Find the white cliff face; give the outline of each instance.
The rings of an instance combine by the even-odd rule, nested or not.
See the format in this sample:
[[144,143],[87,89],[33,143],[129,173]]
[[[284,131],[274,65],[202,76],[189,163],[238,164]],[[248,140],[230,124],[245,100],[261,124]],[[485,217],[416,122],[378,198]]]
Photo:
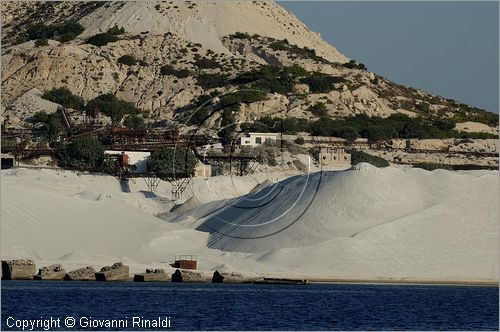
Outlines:
[[316,50],[319,55],[332,62],[346,62],[347,58],[339,52],[332,46],[321,39],[320,35],[311,31],[293,15],[272,1],[201,1],[135,2],[121,3],[117,2],[101,7],[82,18],[80,22],[86,29],[81,37],[87,37],[106,30],[115,25],[122,26],[131,34],[138,34],[146,32],[150,34],[162,34],[169,32],[188,42],[198,43],[217,52],[230,52],[221,42],[222,37],[237,32],[243,32],[280,39],[286,39],[291,43],[303,47],[308,47]]

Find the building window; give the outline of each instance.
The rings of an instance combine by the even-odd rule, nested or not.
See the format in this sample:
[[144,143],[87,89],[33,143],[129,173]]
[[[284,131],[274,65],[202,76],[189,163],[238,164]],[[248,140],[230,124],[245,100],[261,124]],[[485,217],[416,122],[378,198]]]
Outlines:
[[256,144],[262,144],[262,138],[260,137],[256,137],[255,140]]

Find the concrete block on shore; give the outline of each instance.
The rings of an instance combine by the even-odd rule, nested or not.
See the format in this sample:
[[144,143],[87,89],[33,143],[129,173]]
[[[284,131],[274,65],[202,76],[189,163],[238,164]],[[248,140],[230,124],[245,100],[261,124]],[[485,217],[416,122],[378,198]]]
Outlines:
[[135,274],[134,277],[134,281],[137,282],[152,282],[159,281],[164,282],[168,281],[168,274],[162,269],[156,269],[154,270],[150,269],[146,269],[146,273],[140,274]]
[[187,270],[181,270],[177,269],[171,276],[171,281],[174,282],[206,282],[208,278],[204,278],[201,273],[191,271]]
[[62,267],[60,264],[54,264],[52,265],[43,267],[39,269],[38,274],[34,275],[32,279],[39,280],[63,280],[64,276],[65,276],[66,272]]
[[87,267],[74,270],[69,272],[65,274],[64,279],[64,280],[73,281],[94,281],[96,280],[95,275],[96,271],[95,270],[92,266],[87,266]]
[[252,281],[248,278],[246,278],[242,275],[237,273],[231,272],[223,272],[215,271],[212,278],[212,283],[243,283]]
[[120,262],[114,264],[111,266],[106,266],[102,268],[100,272],[95,272],[95,279],[98,281],[125,281],[129,279],[129,267]]
[[33,260],[29,259],[21,259],[17,260],[1,260],[2,266],[2,280],[32,280],[36,272],[36,266]]

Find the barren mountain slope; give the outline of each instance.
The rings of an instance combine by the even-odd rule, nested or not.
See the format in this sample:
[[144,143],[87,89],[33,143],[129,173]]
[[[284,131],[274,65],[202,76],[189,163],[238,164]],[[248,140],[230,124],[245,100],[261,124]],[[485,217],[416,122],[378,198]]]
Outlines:
[[[316,116],[307,109],[317,103],[324,104],[327,116],[341,117],[359,114],[385,117],[395,113],[401,113],[414,117],[418,115],[429,116],[450,117],[459,112],[480,112],[465,105],[418,90],[398,85],[370,72],[355,62],[347,66],[348,59],[310,30],[293,15],[272,1],[183,1],[155,2],[133,1],[129,2],[2,2],[2,109],[11,123],[22,124],[31,113],[19,109],[17,99],[35,95],[31,89],[36,88],[42,92],[58,87],[66,87],[86,101],[106,93],[112,93],[134,104],[145,112],[145,117],[153,121],[172,119],[177,111],[194,109],[200,96],[217,95],[243,86],[234,80],[267,64],[283,68],[298,65],[305,69],[309,78],[315,75],[332,82],[327,90],[315,88],[315,77],[305,85],[303,76],[292,79],[285,91],[270,87],[265,98],[240,105],[239,120],[250,120],[266,115],[312,119]],[[61,42],[59,37],[49,39],[47,46],[27,38],[27,30],[32,24],[59,25],[68,22],[78,22],[86,29],[74,39]],[[116,26],[124,28],[125,32],[115,41],[102,46],[88,44],[87,39]],[[124,64],[118,59],[128,54],[138,60],[132,64]],[[273,84],[284,80],[279,77]],[[53,106],[45,110],[52,113]]]

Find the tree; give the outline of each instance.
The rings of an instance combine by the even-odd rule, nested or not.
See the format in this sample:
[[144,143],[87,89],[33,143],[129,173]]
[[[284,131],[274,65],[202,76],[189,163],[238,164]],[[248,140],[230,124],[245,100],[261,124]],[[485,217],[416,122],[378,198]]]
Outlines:
[[136,114],[131,114],[126,117],[123,123],[124,126],[130,129],[140,129],[145,127],[145,123],[143,117],[139,116]]
[[70,166],[82,167],[89,168],[97,167],[101,166],[104,160],[104,154],[105,148],[102,144],[96,137],[90,136],[85,136],[87,137],[78,138],[67,146],[66,153],[62,160],[63,164]]
[[46,112],[42,111],[35,113],[31,118],[31,122],[38,123],[42,124],[49,138],[53,139],[60,135],[64,128],[61,122],[59,115],[56,113],[47,114]]
[[84,100],[80,97],[72,94],[72,93],[69,89],[65,87],[55,88],[51,90],[45,92],[42,96],[43,99],[46,99],[59,104],[65,107],[70,108],[77,110],[83,110],[84,106]]
[[147,162],[148,171],[151,172],[156,173],[159,178],[166,179],[176,177],[188,177],[192,175],[197,164],[198,160],[195,156],[192,151],[186,148],[163,148],[152,153]]
[[118,99],[115,95],[111,93],[107,93],[99,96],[95,98],[88,102],[86,108],[89,110],[96,108],[100,110],[103,114],[109,116],[115,124],[120,123],[124,115],[129,114],[135,114],[140,111],[135,107],[133,103]]

